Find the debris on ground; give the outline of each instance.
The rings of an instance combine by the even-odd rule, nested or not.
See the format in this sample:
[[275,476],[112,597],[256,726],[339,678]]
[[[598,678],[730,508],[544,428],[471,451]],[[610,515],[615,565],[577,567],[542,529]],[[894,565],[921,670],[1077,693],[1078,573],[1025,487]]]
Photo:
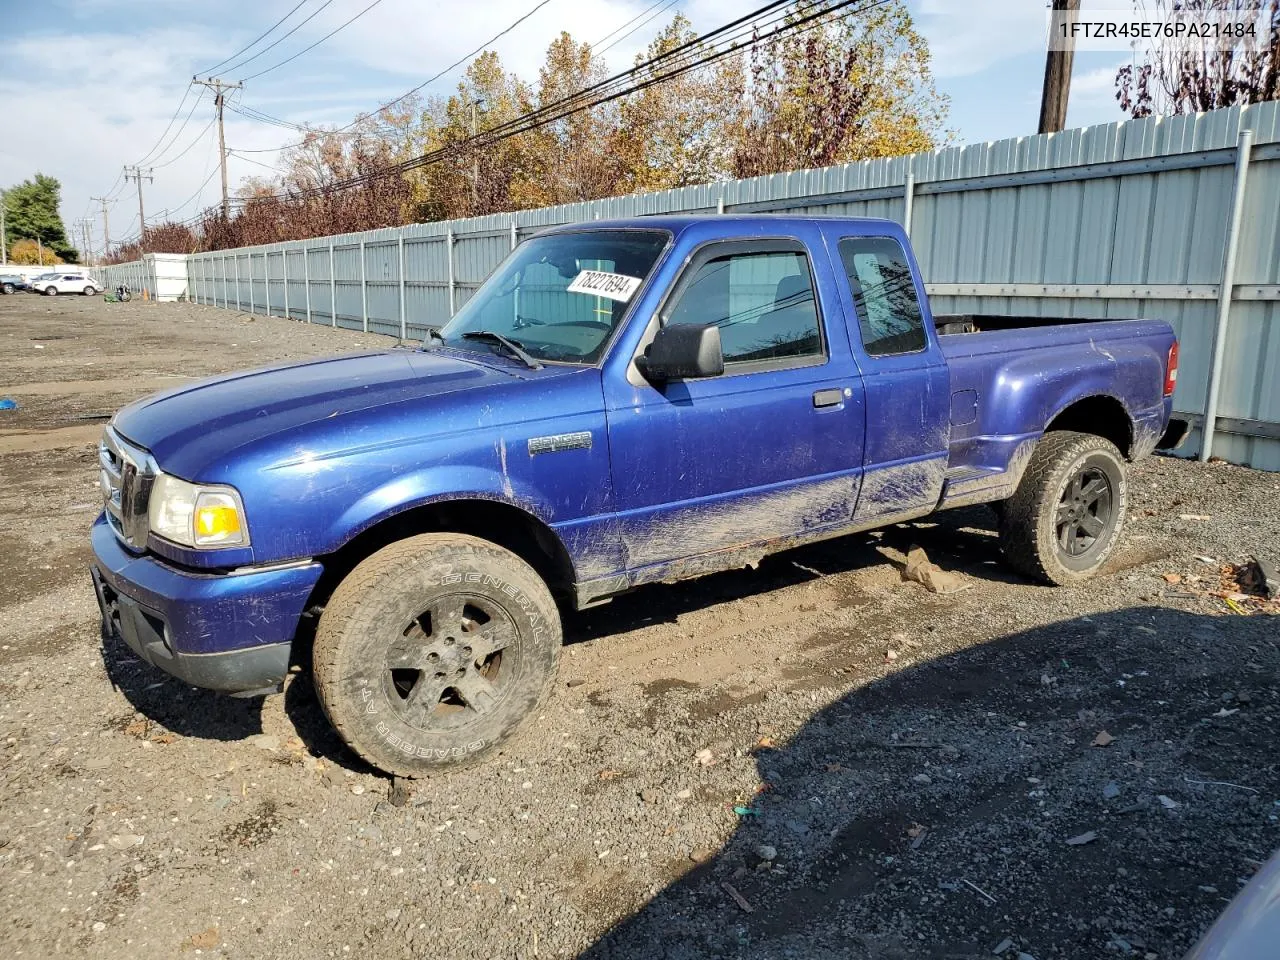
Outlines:
[[733,899],[743,912],[748,913],[753,913],[754,909],[744,896],[731,884],[726,881],[722,881],[721,886]]
[[11,398],[0,398],[0,411],[9,411],[18,409],[18,403]]
[[1071,837],[1064,842],[1068,845],[1077,846],[1088,844],[1097,839],[1097,832],[1091,830],[1084,833]]
[[908,551],[902,574],[905,579],[919,582],[932,592],[941,595],[947,595],[957,593],[972,587],[972,583],[968,582],[959,576],[942,570],[932,563],[923,549],[918,546],[913,545]]
[[1104,729],[1097,733],[1092,742],[1092,745],[1098,747],[1107,747],[1115,741],[1115,737]]

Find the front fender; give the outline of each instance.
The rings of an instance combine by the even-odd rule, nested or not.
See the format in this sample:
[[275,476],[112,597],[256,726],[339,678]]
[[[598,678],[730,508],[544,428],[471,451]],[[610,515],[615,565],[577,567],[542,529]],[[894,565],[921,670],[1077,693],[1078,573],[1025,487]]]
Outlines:
[[550,504],[528,484],[510,475],[480,467],[431,466],[404,474],[370,491],[355,501],[331,523],[323,536],[327,546],[323,553],[332,552],[373,526],[398,514],[439,502],[469,500],[485,500],[517,508],[550,527],[553,512]]

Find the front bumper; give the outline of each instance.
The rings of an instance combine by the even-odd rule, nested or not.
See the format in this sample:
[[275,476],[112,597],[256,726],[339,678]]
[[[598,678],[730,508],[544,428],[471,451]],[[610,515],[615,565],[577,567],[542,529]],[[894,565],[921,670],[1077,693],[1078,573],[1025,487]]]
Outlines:
[[238,573],[197,574],[179,569],[150,556],[137,556],[124,549],[103,517],[99,517],[91,531],[94,558],[91,573],[106,631],[120,638],[139,658],[193,685],[230,693],[262,691],[279,685],[287,672],[292,639],[323,567],[317,563]]

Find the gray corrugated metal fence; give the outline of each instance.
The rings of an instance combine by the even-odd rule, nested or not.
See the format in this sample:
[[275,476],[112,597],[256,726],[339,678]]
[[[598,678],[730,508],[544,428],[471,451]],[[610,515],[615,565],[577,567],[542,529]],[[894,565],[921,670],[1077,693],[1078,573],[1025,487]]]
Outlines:
[[[1219,315],[1227,319],[1213,453],[1234,461],[1280,471],[1280,102],[1186,117],[1147,119],[846,165],[507,214],[194,255],[188,261],[190,297],[199,303],[411,338],[447,320],[520,239],[546,226],[611,217],[684,212],[781,212],[909,219],[909,229],[937,312],[1022,313],[1079,317],[1159,316],[1172,322],[1182,341],[1182,363],[1175,407],[1202,426]],[[1246,169],[1233,277],[1223,277],[1238,171]],[[1252,130],[1252,144],[1243,146],[1240,132]]]

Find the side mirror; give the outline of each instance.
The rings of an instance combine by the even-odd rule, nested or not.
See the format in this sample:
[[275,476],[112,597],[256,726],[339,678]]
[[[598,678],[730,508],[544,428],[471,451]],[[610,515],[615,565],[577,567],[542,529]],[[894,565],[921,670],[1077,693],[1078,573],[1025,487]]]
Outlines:
[[725,371],[719,327],[712,325],[679,324],[661,327],[640,358],[636,360],[637,367],[643,376],[652,383],[662,383],[673,380],[719,376]]

